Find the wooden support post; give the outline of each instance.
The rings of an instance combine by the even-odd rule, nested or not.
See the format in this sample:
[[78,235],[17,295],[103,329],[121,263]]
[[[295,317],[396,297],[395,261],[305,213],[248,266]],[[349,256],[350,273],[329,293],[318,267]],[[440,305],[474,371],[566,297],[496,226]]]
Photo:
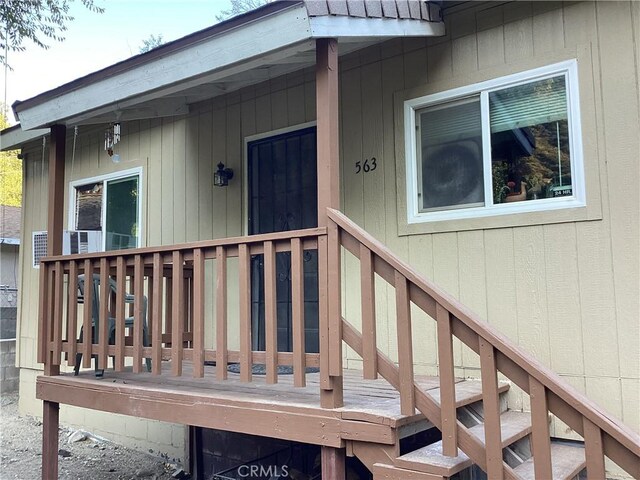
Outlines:
[[343,448],[338,448],[323,446],[321,448],[321,468],[322,480],[345,480],[345,464],[346,450]]
[[[336,39],[317,39],[316,44],[316,98],[317,120],[317,146],[318,226],[327,227],[329,222],[327,208],[340,209],[339,146],[338,59],[338,45]],[[321,370],[321,403],[324,408],[335,408],[343,405],[342,384],[343,380],[341,369],[342,356],[340,346],[342,342],[340,307],[339,303],[339,285],[329,286],[329,278],[339,282],[340,272],[329,272],[330,266],[339,265],[339,259],[329,257],[341,254],[339,248],[331,248],[325,237],[320,239],[318,244],[320,340]]]
[[59,404],[54,402],[43,401],[43,432],[42,455],[42,480],[58,479],[58,439],[59,417]]
[[[59,207],[64,204],[64,181],[65,161],[66,125],[55,125],[51,127],[49,154],[48,177],[47,248],[47,256],[62,255],[63,220],[63,209]],[[60,370],[59,361],[54,365],[52,352],[47,348],[44,371],[46,375],[58,375]],[[52,328],[46,328],[39,333],[46,336],[48,341],[52,340]]]

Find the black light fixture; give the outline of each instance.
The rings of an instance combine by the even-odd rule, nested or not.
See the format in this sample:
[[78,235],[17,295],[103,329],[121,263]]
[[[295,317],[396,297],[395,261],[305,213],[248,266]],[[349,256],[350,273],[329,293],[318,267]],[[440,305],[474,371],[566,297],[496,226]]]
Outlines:
[[225,168],[224,164],[221,161],[217,166],[217,170],[214,174],[214,186],[223,187],[228,186],[229,180],[233,178],[233,170],[230,168]]

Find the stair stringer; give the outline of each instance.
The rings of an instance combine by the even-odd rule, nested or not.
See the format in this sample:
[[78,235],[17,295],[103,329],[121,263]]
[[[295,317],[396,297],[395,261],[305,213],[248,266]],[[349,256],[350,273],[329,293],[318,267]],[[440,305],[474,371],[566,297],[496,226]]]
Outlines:
[[392,445],[367,442],[351,441],[350,449],[354,456],[357,457],[372,473],[374,464],[387,464],[392,465],[395,458],[397,458],[400,454],[400,450],[398,441]]

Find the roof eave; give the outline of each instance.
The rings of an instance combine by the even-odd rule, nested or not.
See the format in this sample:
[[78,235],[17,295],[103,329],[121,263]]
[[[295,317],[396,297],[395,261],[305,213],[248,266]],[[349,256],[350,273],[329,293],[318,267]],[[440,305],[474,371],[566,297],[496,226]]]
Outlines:
[[26,131],[22,129],[20,123],[4,130],[0,131],[0,151],[5,151],[14,150],[20,148],[24,145],[39,138],[49,135],[49,129],[38,129]]
[[[175,42],[171,47],[149,57],[139,56],[92,74],[23,102],[16,102],[13,108],[24,130],[38,129],[58,123],[76,125],[109,112],[116,112],[140,106],[145,102],[150,102],[205,83],[219,81],[228,76],[248,71],[275,59],[314,50],[315,39],[331,37],[343,42],[378,41],[400,36],[407,37],[439,36],[444,34],[444,25],[440,22],[419,21],[414,19],[362,18],[343,16],[310,16],[303,2],[284,3],[285,8],[265,10],[261,15],[253,15],[233,27],[216,30],[205,30],[206,34],[195,34]],[[169,104],[165,115],[187,113],[187,105]]]

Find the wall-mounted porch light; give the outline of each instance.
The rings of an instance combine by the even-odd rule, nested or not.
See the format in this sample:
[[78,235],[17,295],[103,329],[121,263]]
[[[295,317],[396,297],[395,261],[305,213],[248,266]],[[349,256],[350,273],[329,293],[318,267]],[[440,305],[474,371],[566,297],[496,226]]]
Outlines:
[[228,185],[229,180],[233,178],[233,170],[230,168],[225,168],[224,164],[221,161],[217,166],[217,170],[214,174],[214,186],[223,187]]

